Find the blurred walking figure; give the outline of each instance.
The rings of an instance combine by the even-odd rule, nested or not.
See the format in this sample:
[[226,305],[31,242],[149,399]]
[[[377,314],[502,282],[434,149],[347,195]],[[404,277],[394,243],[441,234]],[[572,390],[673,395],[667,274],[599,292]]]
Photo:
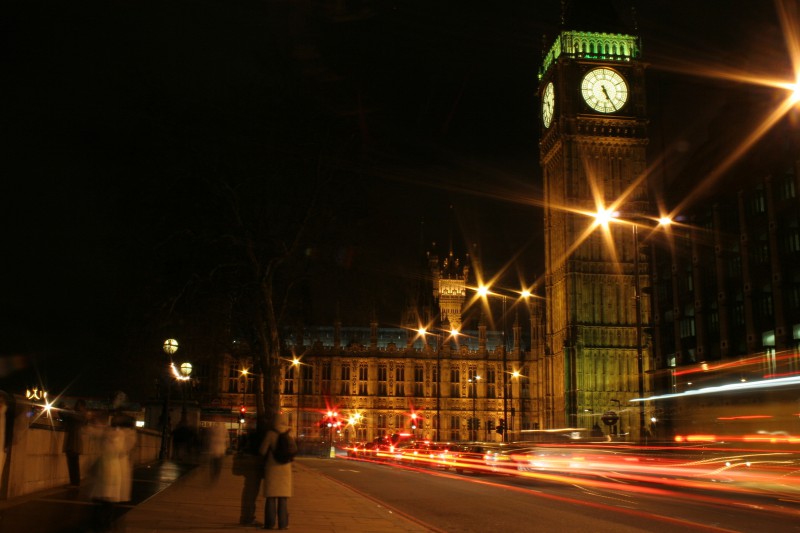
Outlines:
[[[267,432],[259,450],[261,455],[266,456],[265,465],[265,493],[266,499],[264,529],[272,529],[276,526],[276,517],[278,529],[288,529],[289,518],[288,513],[288,498],[292,496],[292,462],[281,463],[276,458],[280,434],[289,432],[289,421],[287,413],[281,413],[276,415],[273,428]],[[291,444],[296,452],[296,445],[292,439]]]
[[259,453],[260,440],[256,431],[254,429],[241,437],[239,448],[233,459],[233,474],[245,477],[241,495],[240,524],[260,527],[264,525],[256,520],[256,502],[261,482],[264,476],[264,462]]
[[216,482],[220,476],[224,457],[229,444],[229,436],[227,430],[222,422],[214,422],[211,427],[208,433],[208,450],[210,457],[210,469],[212,482]]
[[83,399],[78,399],[76,402],[72,411],[64,410],[61,415],[64,423],[65,433],[63,447],[63,451],[66,455],[67,464],[71,486],[79,486],[81,481],[80,462],[80,456],[84,451],[84,430],[88,420],[87,417],[86,404]]
[[96,504],[94,515],[94,521],[95,531],[110,531],[112,523],[115,504],[131,500],[132,484],[132,466],[130,454],[136,443],[135,420],[122,412],[122,405],[125,400],[124,393],[119,393],[114,401],[116,411],[110,421],[110,425],[103,430],[101,441],[101,452],[94,469],[95,474],[94,481],[90,494],[92,499]]

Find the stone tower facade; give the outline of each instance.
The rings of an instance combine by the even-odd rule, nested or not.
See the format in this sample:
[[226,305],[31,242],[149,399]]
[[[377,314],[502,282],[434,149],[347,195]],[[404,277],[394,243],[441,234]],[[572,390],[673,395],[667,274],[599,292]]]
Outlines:
[[433,280],[433,296],[438,303],[440,324],[447,329],[462,330],[462,312],[466,298],[467,282],[470,273],[469,254],[463,262],[455,256],[451,250],[448,256],[440,260],[438,256],[430,255],[429,262]]
[[[545,281],[547,307],[542,396],[545,427],[592,427],[610,409],[621,414],[619,434],[640,435],[641,407],[629,401],[646,393],[649,348],[643,345],[642,324],[648,322],[646,302],[642,298],[648,283],[648,264],[639,247],[631,221],[648,213],[646,149],[648,136],[645,112],[644,66],[640,61],[640,46],[637,36],[589,26],[561,30],[544,56],[540,71],[541,126],[540,159],[544,179]],[[602,225],[593,214],[605,211],[618,213],[619,219]]]

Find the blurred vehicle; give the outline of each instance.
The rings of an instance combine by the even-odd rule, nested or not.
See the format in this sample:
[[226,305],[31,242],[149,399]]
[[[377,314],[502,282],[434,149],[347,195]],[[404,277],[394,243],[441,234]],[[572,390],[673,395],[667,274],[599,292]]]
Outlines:
[[446,442],[435,442],[431,444],[430,454],[432,461],[431,467],[438,468],[447,470],[454,467],[455,463],[452,451],[453,444]]
[[398,462],[409,465],[415,465],[418,461],[424,463],[424,461],[427,456],[428,446],[428,442],[424,441],[405,441],[398,444],[394,449],[394,459]]
[[460,444],[453,447],[451,451],[453,468],[458,474],[465,473],[479,474],[485,473],[487,469],[486,465],[487,455],[489,452],[489,446],[478,443],[472,443],[470,444]]
[[512,458],[518,471],[524,472],[545,471],[561,472],[567,471],[573,466],[576,461],[580,461],[582,458],[574,458],[572,450],[553,446],[532,446],[532,447],[515,450],[512,454]]
[[374,446],[374,458],[378,460],[397,460],[397,455],[396,450],[404,446],[406,442],[412,441],[414,437],[409,433],[396,433],[394,434],[377,437],[373,440]]
[[499,443],[492,446],[487,446],[484,455],[484,462],[489,472],[503,474],[515,474],[518,470],[518,462],[516,458],[530,448],[524,445],[506,444]]
[[347,456],[350,457],[362,457],[364,454],[366,442],[351,442],[345,447]]
[[374,441],[370,441],[365,443],[363,447],[360,451],[359,458],[370,459],[374,459],[376,451],[375,450],[377,445]]
[[453,461],[450,451],[450,443],[445,443],[433,442],[425,440],[408,441],[400,445],[396,448],[397,460],[405,464],[409,464],[422,467],[431,468],[448,469]]

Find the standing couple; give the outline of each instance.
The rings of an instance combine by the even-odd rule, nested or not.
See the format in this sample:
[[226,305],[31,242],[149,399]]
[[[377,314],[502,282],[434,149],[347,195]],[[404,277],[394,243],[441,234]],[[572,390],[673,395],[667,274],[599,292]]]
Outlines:
[[[272,428],[267,432],[258,449],[258,454],[264,458],[264,462],[257,462],[256,468],[263,468],[264,486],[266,499],[264,529],[279,529],[283,530],[288,529],[288,498],[292,496],[292,462],[283,463],[276,459],[281,434],[288,432],[290,428],[288,416],[285,412],[276,415]],[[244,525],[260,525],[255,520],[255,501],[261,476],[259,472],[253,472],[251,476],[246,473],[242,496],[242,502],[240,523]],[[248,447],[251,454],[254,450],[253,435],[249,435],[249,442],[244,442],[243,447]],[[296,450],[296,445],[290,435],[291,446]]]

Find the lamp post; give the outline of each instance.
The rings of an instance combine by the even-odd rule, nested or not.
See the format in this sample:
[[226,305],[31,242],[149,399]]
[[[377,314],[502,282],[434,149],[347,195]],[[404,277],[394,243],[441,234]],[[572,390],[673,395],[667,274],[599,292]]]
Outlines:
[[[507,305],[507,296],[504,294],[498,294],[490,291],[489,287],[485,286],[480,286],[477,290],[478,294],[484,298],[488,298],[489,295],[500,295],[502,304],[502,316],[501,321],[502,333],[501,337],[502,341],[501,353],[502,371],[503,401],[503,422],[508,421],[508,380],[507,349],[506,325]],[[508,442],[508,430],[503,430],[502,437],[503,442]],[[525,297],[525,292],[521,292],[522,297]]]
[[[162,410],[162,435],[159,456],[159,460],[165,460],[168,455],[168,446],[169,436],[171,428],[170,415],[171,378],[166,378],[166,393],[164,397],[164,402]],[[165,354],[169,357],[170,363],[170,368],[174,368],[172,362],[172,356],[179,350],[179,344],[177,340],[171,338],[164,341],[162,348]]]
[[[643,397],[645,388],[644,387],[643,353],[642,340],[641,298],[639,255],[639,241],[638,224],[632,223],[632,231],[634,247],[634,288],[635,310],[636,336],[637,360],[638,382],[639,398]],[[639,401],[639,442],[646,441],[645,418],[645,405],[643,401]]]
[[518,381],[520,375],[519,371],[515,369],[511,374],[512,380],[509,390],[509,398],[511,402],[511,413],[510,424],[507,432],[513,433],[514,429],[514,420],[516,411],[514,406],[513,397],[513,391],[514,381]]
[[296,395],[296,435],[298,439],[302,431],[301,430],[300,418],[301,412],[302,384],[301,360],[296,357],[295,356],[292,361],[292,366],[294,367],[295,379],[297,388]]
[[471,385],[472,399],[472,417],[470,423],[471,432],[470,435],[470,440],[477,441],[476,404],[477,394],[476,387],[481,378],[480,376],[476,375],[475,377],[468,380]]
[[[192,365],[188,362],[184,362],[179,366],[180,376],[177,378],[182,381],[189,381],[192,370]],[[186,423],[187,417],[187,403],[185,385],[182,385],[182,395],[183,403],[182,401],[181,421]]]
[[429,333],[425,327],[421,327],[417,330],[423,341],[423,350],[426,351],[427,344],[426,335],[432,335],[437,343],[433,346],[436,352],[436,408],[435,437],[436,442],[440,440],[439,428],[441,424],[440,412],[441,396],[440,385],[441,387],[441,347],[439,344],[439,335],[434,333]]
[[[633,252],[634,303],[637,368],[637,382],[639,398],[643,398],[645,393],[643,350],[643,332],[641,302],[640,257],[639,224],[638,220],[652,220],[647,217],[634,216],[632,220],[621,221],[630,224],[632,230]],[[611,210],[601,210],[594,215],[599,225],[607,229],[610,221],[619,217],[619,213]],[[640,400],[638,414],[639,424],[639,442],[647,442],[647,433],[645,423],[645,402]],[[657,226],[667,227],[673,222],[669,216],[663,216],[657,219]]]
[[[508,421],[508,400],[507,402],[508,394],[507,363],[507,350],[506,327],[506,322],[507,300],[506,296],[502,294],[502,339],[503,345],[502,349],[503,381],[503,420]],[[503,430],[502,438],[503,442],[508,442],[508,432]]]
[[238,443],[242,442],[243,425],[246,423],[246,413],[247,409],[246,404],[246,396],[250,373],[248,369],[244,367],[246,363],[242,363],[243,368],[240,371],[240,379],[241,401],[239,411],[238,422],[239,420],[237,435]]

